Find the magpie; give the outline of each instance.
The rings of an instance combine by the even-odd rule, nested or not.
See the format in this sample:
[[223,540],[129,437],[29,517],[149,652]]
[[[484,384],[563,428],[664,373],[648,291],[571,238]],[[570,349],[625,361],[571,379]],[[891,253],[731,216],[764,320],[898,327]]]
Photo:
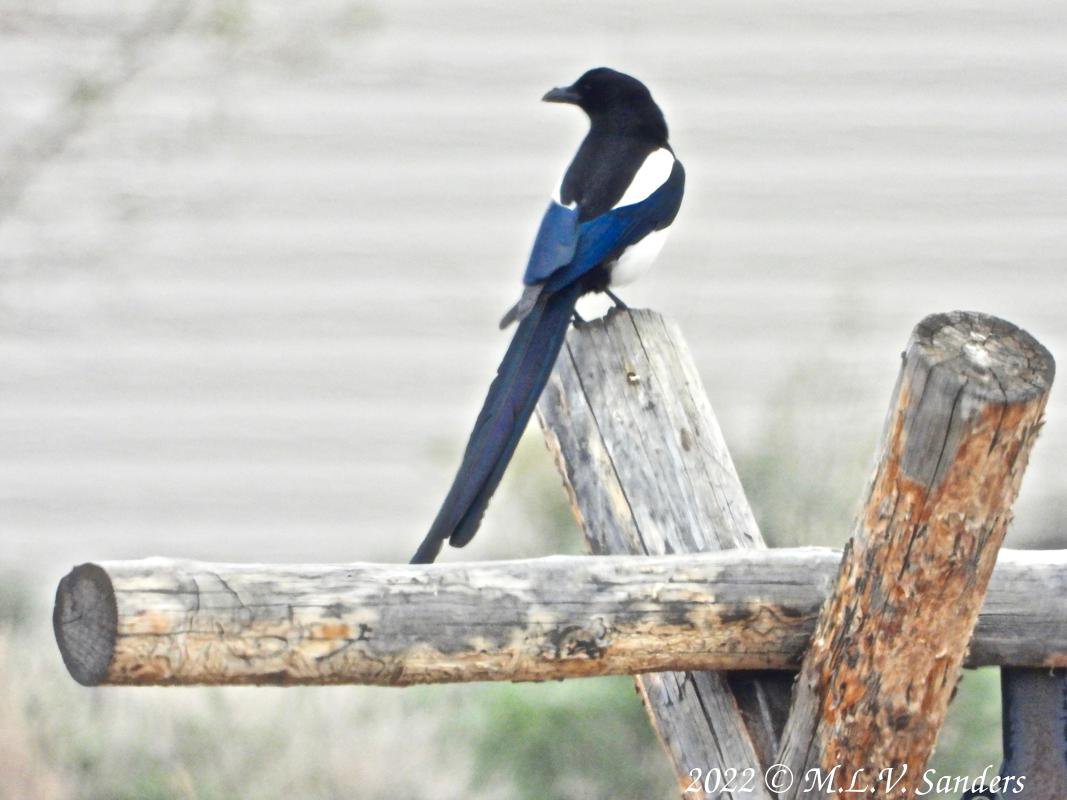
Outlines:
[[551,89],[541,100],[578,106],[588,117],[590,126],[543,216],[523,278],[523,294],[500,322],[501,329],[519,323],[479,414],[451,488],[411,563],[433,563],[445,541],[460,548],[472,540],[553,368],[572,317],[579,322],[575,309],[578,297],[591,292],[606,292],[618,307],[626,307],[610,289],[638,278],[658,255],[684,195],[685,172],[669,143],[666,121],[646,86],[634,77],[603,67],[587,71],[570,86]]

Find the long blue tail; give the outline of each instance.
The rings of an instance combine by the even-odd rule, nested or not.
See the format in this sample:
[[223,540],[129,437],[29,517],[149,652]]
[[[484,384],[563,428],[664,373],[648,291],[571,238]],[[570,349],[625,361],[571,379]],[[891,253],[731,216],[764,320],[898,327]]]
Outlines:
[[433,563],[446,539],[455,547],[465,546],[476,533],[488,504],[512,456],[551,372],[563,343],[576,302],[583,288],[577,283],[540,297],[532,310],[520,323],[499,368],[474,427],[456,477],[428,533],[410,563]]

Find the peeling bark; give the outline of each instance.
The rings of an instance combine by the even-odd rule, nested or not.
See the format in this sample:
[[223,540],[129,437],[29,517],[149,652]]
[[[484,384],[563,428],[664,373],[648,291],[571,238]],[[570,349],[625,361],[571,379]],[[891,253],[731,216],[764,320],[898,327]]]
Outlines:
[[[856,773],[907,766],[909,776],[921,773],[936,740],[1004,536],[1032,444],[1037,435],[1055,367],[1051,355],[1029,335],[1009,323],[982,314],[957,312],[930,316],[916,328],[906,352],[873,478],[831,596],[824,609],[799,677],[783,742],[782,760],[800,777],[813,767],[828,771],[840,764],[833,786],[847,788]],[[822,791],[805,793],[800,779],[784,797],[821,796]],[[869,797],[902,797],[880,785]]]

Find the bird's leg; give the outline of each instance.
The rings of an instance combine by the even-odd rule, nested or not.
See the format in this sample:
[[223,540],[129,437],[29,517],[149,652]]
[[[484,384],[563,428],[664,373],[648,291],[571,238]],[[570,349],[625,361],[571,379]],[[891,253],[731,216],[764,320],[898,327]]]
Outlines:
[[578,327],[586,324],[586,320],[576,311],[572,311],[572,317],[574,325]]
[[603,290],[613,302],[617,309],[625,310],[629,310],[629,306],[624,302],[607,287]]

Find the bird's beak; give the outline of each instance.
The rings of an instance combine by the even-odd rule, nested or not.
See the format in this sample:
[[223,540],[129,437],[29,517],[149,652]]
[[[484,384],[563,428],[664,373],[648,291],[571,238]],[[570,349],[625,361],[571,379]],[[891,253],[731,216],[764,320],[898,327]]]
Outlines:
[[581,97],[577,91],[570,87],[559,87],[549,90],[542,98],[543,102],[572,104],[579,105]]

